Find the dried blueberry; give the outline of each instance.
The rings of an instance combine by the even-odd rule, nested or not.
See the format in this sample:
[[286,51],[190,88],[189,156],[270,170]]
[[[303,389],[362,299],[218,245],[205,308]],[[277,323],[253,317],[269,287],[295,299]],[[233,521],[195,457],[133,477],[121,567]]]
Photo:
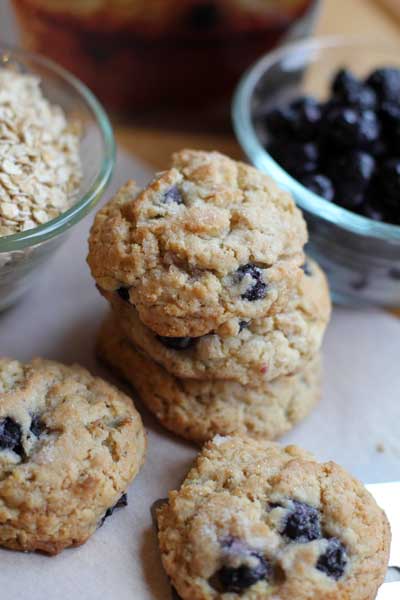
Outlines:
[[309,261],[306,260],[302,266],[301,267],[304,272],[306,276],[310,276],[310,278],[313,274]]
[[316,194],[322,197],[331,202],[334,198],[335,193],[333,185],[331,180],[327,176],[320,174],[310,174],[303,177],[302,180],[303,185]]
[[0,451],[5,449],[13,451],[21,456],[23,455],[22,438],[22,434],[20,425],[11,418],[7,417],[0,420]]
[[114,510],[124,507],[128,505],[128,500],[127,495],[125,492],[114,505],[108,509],[106,511],[104,515],[100,521],[98,525],[98,529],[99,528],[103,525],[105,520],[113,514]]
[[268,151],[282,167],[295,177],[303,177],[306,173],[311,173],[317,170],[319,155],[318,146],[314,143],[282,142],[275,141],[268,146]]
[[235,276],[238,282],[241,282],[245,276],[249,276],[251,280],[247,289],[241,296],[241,298],[250,301],[262,300],[267,295],[267,286],[262,279],[263,274],[261,269],[252,264],[247,264],[239,268],[236,273]]
[[374,89],[380,101],[389,101],[398,102],[400,95],[400,69],[387,67],[385,68],[381,68],[374,71],[370,74],[366,81],[367,85]]
[[316,568],[335,580],[339,580],[344,574],[347,563],[347,555],[343,544],[336,538],[332,538],[328,540],[328,547],[324,554],[317,561]]
[[240,333],[249,326],[250,322],[248,321],[241,320],[239,323],[239,333]]
[[368,110],[360,112],[354,108],[348,107],[334,107],[325,114],[323,125],[323,134],[325,139],[339,147],[348,148],[367,148],[377,141],[380,135],[380,124],[375,112]]
[[167,204],[183,204],[183,198],[181,193],[178,187],[175,185],[168,189],[163,195],[163,202]]
[[273,137],[284,139],[292,136],[293,128],[293,122],[295,115],[288,105],[270,110],[265,116],[264,122],[269,134]]
[[219,24],[221,19],[221,15],[215,2],[211,1],[207,1],[200,4],[197,4],[191,8],[186,18],[186,22],[192,29],[201,31],[213,28]]
[[316,136],[318,129],[318,125],[321,118],[321,106],[313,97],[300,97],[287,106],[275,108],[269,111],[265,116],[265,125],[270,135],[276,138],[295,138],[300,141],[308,141],[312,139]]
[[130,300],[129,289],[131,288],[127,287],[121,287],[116,290],[121,299],[127,302],[131,301]]
[[294,507],[289,513],[286,519],[282,533],[284,535],[295,542],[304,543],[321,538],[320,515],[317,509],[307,504],[294,500],[293,503]]
[[[229,538],[222,543],[224,566],[216,572],[210,582],[213,586],[223,593],[240,593],[249,588],[260,580],[268,580],[272,572],[271,564],[258,552],[250,548],[244,543],[239,540]],[[238,566],[230,566],[231,559],[234,563],[243,562]]]
[[365,192],[370,182],[375,170],[375,159],[369,154],[362,151],[354,151],[337,158],[331,166],[333,176],[336,177],[335,185],[336,189],[335,201],[346,208],[353,209],[357,208],[365,201]]
[[395,158],[385,161],[380,169],[379,176],[379,183],[382,194],[382,203],[389,207],[396,209],[400,209],[400,159]]
[[168,348],[175,350],[185,350],[192,346],[197,342],[196,338],[186,337],[177,337],[157,336],[157,338],[162,344]]
[[375,109],[377,102],[376,92],[371,88],[365,85],[355,77],[353,73],[346,69],[340,69],[337,73],[332,82],[332,90],[336,100],[340,103],[354,106],[360,109]]
[[45,430],[45,426],[43,422],[41,420],[40,416],[36,415],[32,417],[32,419],[30,429],[30,430],[36,437],[40,437],[40,436],[43,432]]

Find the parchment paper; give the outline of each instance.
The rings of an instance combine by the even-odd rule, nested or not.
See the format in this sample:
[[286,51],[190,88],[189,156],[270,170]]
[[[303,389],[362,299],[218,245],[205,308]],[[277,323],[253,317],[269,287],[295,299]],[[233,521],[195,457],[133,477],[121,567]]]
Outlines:
[[[0,598],[6,600],[170,600],[171,591],[161,567],[150,511],[153,501],[166,496],[168,491],[179,485],[196,453],[196,448],[163,431],[138,402],[149,436],[149,450],[145,466],[129,490],[129,506],[114,513],[85,545],[52,558],[0,550]],[[360,312],[336,308],[324,344],[325,378],[323,400],[310,417],[283,439],[284,443],[297,443],[313,451],[321,459],[334,459],[366,482],[380,482],[400,478],[400,321],[380,311]],[[0,315],[0,354],[12,356],[22,360],[38,355],[70,363],[75,361],[112,380],[108,373],[97,364],[92,352],[96,331],[107,308],[94,285],[85,262],[88,230],[93,218],[93,213],[73,230],[68,240],[39,279],[35,288],[15,307]],[[130,176],[143,185],[152,173],[142,165],[120,152],[113,184],[106,197]],[[376,451],[382,443],[384,452]]]

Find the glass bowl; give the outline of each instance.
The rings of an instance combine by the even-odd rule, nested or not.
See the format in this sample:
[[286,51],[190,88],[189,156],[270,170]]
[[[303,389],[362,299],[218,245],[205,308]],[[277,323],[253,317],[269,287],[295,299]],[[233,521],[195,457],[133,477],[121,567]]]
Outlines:
[[324,199],[310,191],[286,172],[263,147],[267,137],[257,126],[261,110],[266,110],[304,94],[327,99],[330,81],[336,70],[342,67],[348,67],[361,77],[373,69],[382,66],[400,66],[400,54],[398,45],[391,47],[373,40],[335,36],[304,41],[285,46],[263,57],[243,77],[236,91],[233,102],[233,121],[237,137],[245,153],[253,164],[276,180],[279,185],[290,191],[303,212],[309,228],[310,239],[307,250],[324,268],[329,278],[334,302],[351,305],[379,305],[387,307],[400,307],[400,226],[377,222],[349,211]]
[[80,152],[83,176],[76,200],[72,207],[56,218],[44,224],[17,234],[0,237],[0,310],[7,308],[19,299],[37,279],[40,270],[64,241],[69,229],[80,221],[99,201],[111,177],[115,160],[115,145],[111,125],[106,114],[99,103],[87,87],[74,77],[51,61],[40,56],[8,47],[0,46],[0,68],[10,66],[22,72],[37,74],[41,79],[44,96],[53,103],[62,107],[67,116],[79,120],[83,128],[80,146]]

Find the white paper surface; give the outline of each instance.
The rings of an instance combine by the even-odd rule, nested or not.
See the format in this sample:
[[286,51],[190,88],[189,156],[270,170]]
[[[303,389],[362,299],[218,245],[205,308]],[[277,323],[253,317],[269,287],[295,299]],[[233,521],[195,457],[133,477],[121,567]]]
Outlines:
[[[53,558],[0,550],[0,597],[6,600],[166,600],[172,596],[161,567],[150,512],[151,504],[177,486],[187,471],[196,453],[195,447],[181,441],[160,428],[152,417],[137,402],[149,434],[149,450],[145,466],[129,490],[129,506],[115,513],[82,548],[68,550]],[[321,459],[334,459],[366,482],[400,479],[400,321],[380,311],[358,312],[336,308],[324,345],[325,373],[323,400],[309,418],[284,438],[284,442],[297,443],[311,450]],[[0,315],[0,354],[26,360],[38,355],[66,362],[78,362],[96,373],[111,378],[95,361],[93,348],[96,331],[108,307],[95,288],[86,264],[87,236],[93,214],[89,216],[73,230],[68,240],[43,273],[35,288],[15,307]],[[130,176],[144,184],[151,173],[125,155],[120,154],[112,188],[106,198]],[[379,453],[376,449],[377,444],[384,444],[385,452]]]

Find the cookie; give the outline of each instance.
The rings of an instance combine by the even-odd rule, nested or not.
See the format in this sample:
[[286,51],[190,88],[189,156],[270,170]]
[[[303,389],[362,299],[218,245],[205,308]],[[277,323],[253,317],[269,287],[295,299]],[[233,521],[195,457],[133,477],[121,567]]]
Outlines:
[[385,515],[362,484],[333,462],[320,463],[310,454],[295,446],[283,447],[271,442],[256,441],[248,438],[218,436],[206,445],[179,490],[169,493],[169,502],[158,511],[159,541],[163,565],[182,600],[215,600],[219,599],[266,600],[372,600],[384,578],[389,557],[390,529]]
[[226,380],[206,381],[176,378],[138,349],[124,336],[114,318],[109,318],[102,327],[98,340],[98,353],[101,358],[136,389],[144,403],[166,428],[187,439],[200,443],[211,438],[216,434],[225,434],[237,433],[258,438],[273,439],[284,434],[308,414],[320,397],[320,356],[315,357],[301,372],[294,375],[282,377],[270,382],[254,382],[246,386],[237,382]]
[[97,214],[90,234],[88,262],[99,289],[108,299],[115,293],[136,307],[141,320],[158,335],[180,337],[205,335],[231,319],[252,319],[282,311],[292,297],[301,276],[301,266],[304,261],[303,247],[307,238],[305,222],[289,194],[279,189],[271,179],[254,168],[217,153],[185,150],[174,155],[172,168],[157,175],[153,182],[141,193],[131,181]]
[[130,305],[115,295],[112,301],[114,313],[123,332],[138,347],[145,351],[151,358],[177,377],[213,380],[218,379],[235,380],[245,384],[261,378],[267,381],[302,369],[319,350],[330,315],[331,307],[327,282],[323,273],[316,263],[308,259],[300,284],[299,295],[287,311],[258,319],[240,322],[233,335],[223,336],[216,333],[195,338],[185,337],[181,338],[157,336],[140,321],[138,314]]
[[25,364],[4,357],[0,362],[0,545],[11,549],[55,554],[67,547],[83,544],[111,512],[114,507],[124,502],[124,494],[143,463],[146,443],[142,422],[129,397],[77,365],[68,366],[37,358]]

